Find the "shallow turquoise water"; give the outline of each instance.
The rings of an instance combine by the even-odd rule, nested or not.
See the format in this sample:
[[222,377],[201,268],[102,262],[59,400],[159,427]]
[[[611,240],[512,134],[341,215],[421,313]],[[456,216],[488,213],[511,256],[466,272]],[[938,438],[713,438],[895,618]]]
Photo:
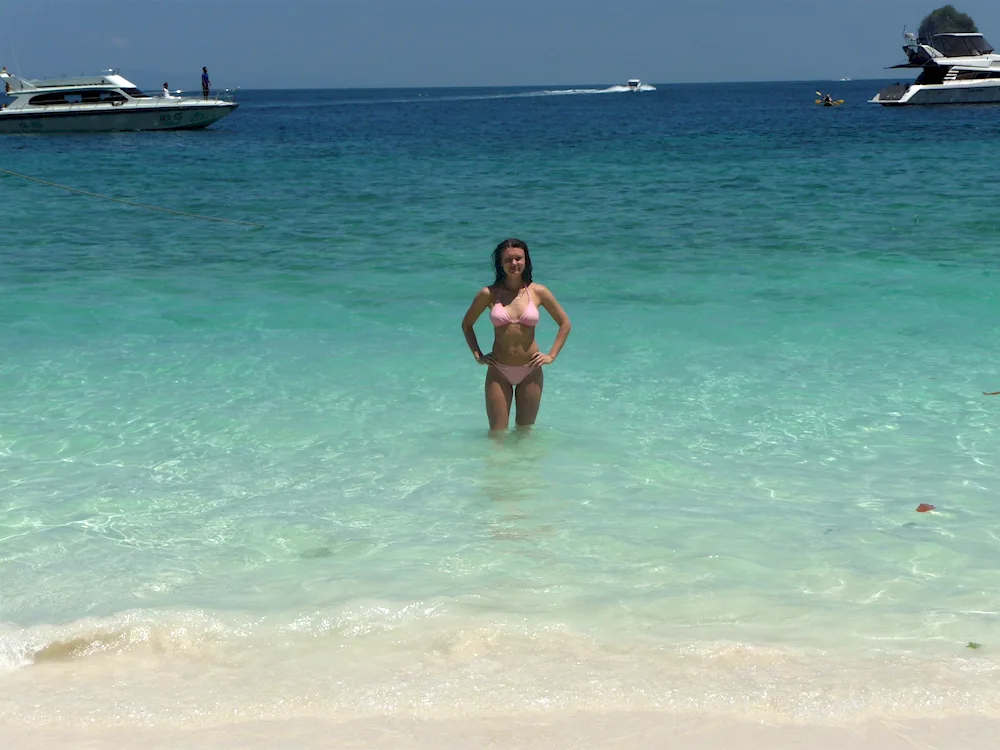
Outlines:
[[[749,663],[786,685],[779,715],[906,711],[906,668],[888,668],[872,700],[872,664],[908,665],[937,684],[944,711],[997,710],[991,646],[1000,634],[992,563],[998,539],[996,427],[1000,385],[993,352],[998,308],[995,107],[886,110],[862,103],[877,84],[854,81],[835,112],[811,105],[812,84],[665,86],[641,95],[487,90],[250,92],[234,116],[207,132],[6,139],[2,168],[130,201],[265,225],[251,228],[154,213],[1,176],[6,236],[0,260],[0,576],[0,682],[51,690],[49,658],[130,674],[129,660],[154,645],[168,654],[215,649],[240,663],[236,683],[309,686],[311,704],[361,712],[373,706],[455,705],[446,679],[424,661],[444,647],[459,672],[489,655],[518,687],[475,710],[519,710],[523,697],[565,678],[568,657],[607,689],[568,688],[560,707],[744,703],[753,692],[739,676]],[[536,279],[554,290],[575,324],[564,354],[548,371],[540,421],[531,433],[488,439],[481,392],[483,375],[464,347],[458,322],[477,289],[491,280],[490,250],[511,234],[530,243]],[[670,704],[658,675],[681,665],[685,654],[719,668]],[[360,664],[353,694],[310,679],[329,658]],[[801,695],[820,653],[828,698],[803,707]],[[385,669],[366,709],[353,703],[373,658]],[[37,719],[26,704],[11,704],[3,719]],[[235,699],[250,715],[268,715],[269,707]],[[544,317],[538,333],[545,347],[555,326]],[[288,648],[303,658],[275,661]]]

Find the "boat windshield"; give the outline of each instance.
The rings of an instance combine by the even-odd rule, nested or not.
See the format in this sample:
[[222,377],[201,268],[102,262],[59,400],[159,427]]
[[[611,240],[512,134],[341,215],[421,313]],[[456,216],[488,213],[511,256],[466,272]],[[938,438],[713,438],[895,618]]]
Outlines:
[[962,57],[984,55],[993,52],[993,48],[981,34],[966,33],[960,34],[949,34],[944,33],[934,35],[930,45],[947,57]]
[[144,93],[138,88],[123,88],[122,91],[130,96],[134,98],[151,98],[150,96]]
[[85,103],[89,104],[110,102],[115,103],[121,103],[127,101],[126,97],[118,91],[93,89],[85,90],[54,92],[39,94],[31,97],[28,102],[30,105],[41,106],[61,104],[74,104]]

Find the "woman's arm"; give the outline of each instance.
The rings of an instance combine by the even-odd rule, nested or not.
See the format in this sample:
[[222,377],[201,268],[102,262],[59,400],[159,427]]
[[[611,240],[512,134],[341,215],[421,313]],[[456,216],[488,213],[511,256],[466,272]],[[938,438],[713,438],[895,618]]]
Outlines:
[[484,356],[479,347],[474,328],[475,323],[482,313],[488,307],[491,297],[489,287],[485,287],[479,291],[469,307],[462,321],[462,329],[468,346],[477,362],[482,362]]
[[548,360],[548,362],[541,361],[540,364],[547,364],[554,361],[563,347],[572,327],[570,319],[552,293],[545,287],[539,284],[533,284],[532,289],[537,293],[540,304],[551,316],[559,327],[552,346],[547,355],[543,355],[540,351],[536,355]]

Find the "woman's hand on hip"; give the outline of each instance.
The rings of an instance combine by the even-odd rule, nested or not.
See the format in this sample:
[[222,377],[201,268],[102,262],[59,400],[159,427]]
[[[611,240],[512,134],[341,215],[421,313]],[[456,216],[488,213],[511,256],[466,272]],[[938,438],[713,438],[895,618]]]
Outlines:
[[482,365],[487,365],[496,364],[496,360],[494,354],[491,352],[484,354],[480,353],[477,357],[477,362]]
[[540,352],[536,352],[532,355],[531,364],[537,367],[550,364],[555,360],[552,356]]

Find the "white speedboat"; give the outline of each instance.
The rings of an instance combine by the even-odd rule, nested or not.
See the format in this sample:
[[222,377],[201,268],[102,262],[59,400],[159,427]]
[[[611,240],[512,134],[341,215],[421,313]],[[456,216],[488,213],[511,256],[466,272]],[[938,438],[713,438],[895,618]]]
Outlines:
[[14,100],[0,107],[0,134],[27,133],[92,132],[194,129],[206,127],[228,115],[239,106],[233,99],[234,92],[226,92],[213,98],[198,96],[151,96],[144,93],[113,69],[96,76],[46,80],[29,80],[10,74],[5,67],[0,72],[0,79],[4,82],[6,95]]
[[927,39],[917,39],[913,33],[904,33],[907,62],[891,68],[917,68],[922,70],[913,84],[896,83],[883,89],[869,101],[888,106],[907,105],[989,103],[1000,102],[1000,56],[980,33],[938,33]]
[[637,92],[641,90],[641,83],[640,79],[629,79],[627,82],[627,89]]

